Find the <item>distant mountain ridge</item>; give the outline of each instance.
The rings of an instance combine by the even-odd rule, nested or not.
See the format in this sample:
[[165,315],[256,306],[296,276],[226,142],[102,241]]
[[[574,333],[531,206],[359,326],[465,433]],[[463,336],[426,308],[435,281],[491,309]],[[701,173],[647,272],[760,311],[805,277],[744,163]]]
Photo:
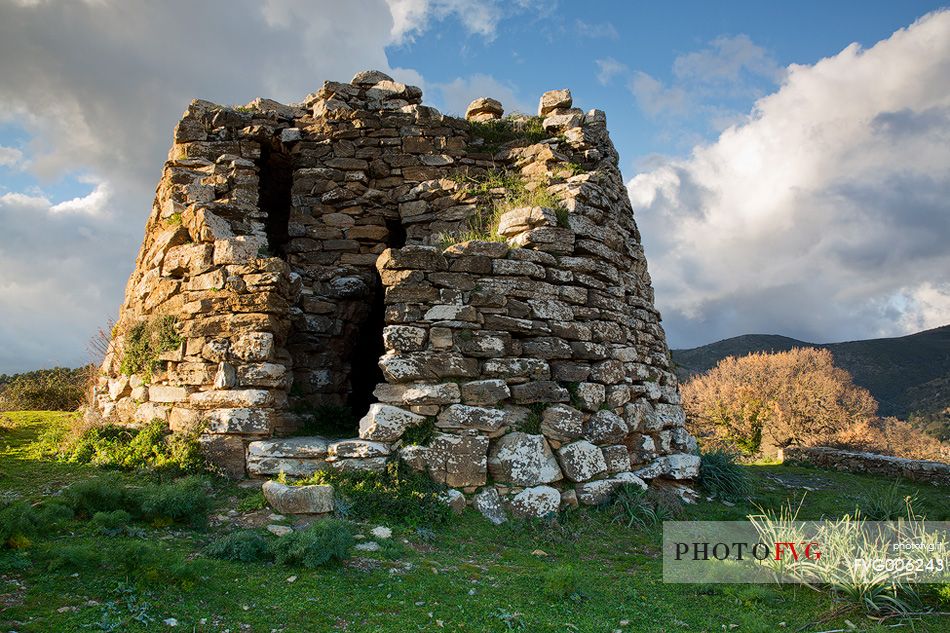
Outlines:
[[727,356],[742,356],[755,352],[777,352],[799,347],[825,348],[833,353],[835,364],[851,372],[855,383],[868,389],[880,404],[879,413],[883,416],[891,415],[903,418],[914,412],[935,413],[950,407],[950,324],[907,336],[827,344],[816,344],[777,335],[742,335],[691,349],[671,350],[681,380],[709,370]]

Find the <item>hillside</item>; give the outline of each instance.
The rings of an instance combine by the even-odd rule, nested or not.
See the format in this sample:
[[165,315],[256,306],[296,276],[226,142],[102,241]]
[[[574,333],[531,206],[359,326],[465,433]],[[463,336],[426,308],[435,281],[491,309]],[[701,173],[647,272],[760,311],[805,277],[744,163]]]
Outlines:
[[857,384],[867,388],[879,402],[881,415],[892,415],[904,418],[915,412],[936,413],[950,407],[950,325],[906,336],[827,344],[816,344],[776,335],[743,335],[696,348],[672,351],[679,378],[685,379],[694,374],[705,372],[727,356],[740,356],[759,351],[769,352],[786,351],[795,347],[828,348],[834,356],[836,364],[849,371]]

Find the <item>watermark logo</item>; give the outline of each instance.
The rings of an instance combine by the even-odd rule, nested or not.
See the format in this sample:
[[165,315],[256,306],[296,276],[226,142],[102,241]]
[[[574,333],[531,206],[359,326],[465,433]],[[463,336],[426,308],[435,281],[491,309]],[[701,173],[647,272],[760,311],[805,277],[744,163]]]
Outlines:
[[665,583],[827,583],[843,578],[866,582],[941,583],[950,581],[950,522],[903,521],[875,522],[846,518],[833,521],[781,521],[759,516],[746,521],[664,522],[663,573]]

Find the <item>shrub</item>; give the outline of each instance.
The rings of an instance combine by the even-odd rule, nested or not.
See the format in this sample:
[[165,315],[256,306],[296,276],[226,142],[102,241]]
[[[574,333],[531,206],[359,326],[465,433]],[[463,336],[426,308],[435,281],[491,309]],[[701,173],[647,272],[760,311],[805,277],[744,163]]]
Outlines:
[[256,491],[242,498],[241,498],[238,504],[238,510],[242,512],[251,512],[263,509],[267,507],[267,503],[266,499],[261,491]]
[[204,554],[209,557],[221,560],[237,561],[247,563],[273,561],[274,555],[272,540],[256,530],[243,530],[228,534],[213,541],[204,548]]
[[543,412],[548,405],[545,403],[533,403],[528,406],[528,412],[518,425],[518,430],[530,434],[540,434]]
[[534,182],[532,186],[516,173],[498,169],[474,176],[466,174],[456,175],[456,181],[464,185],[466,191],[476,198],[476,213],[469,218],[467,230],[440,234],[440,238],[443,249],[453,244],[472,240],[505,242],[506,238],[497,233],[501,216],[506,212],[514,208],[540,206],[554,209],[557,215],[559,226],[567,226],[567,211],[557,197],[548,191],[547,182]]
[[132,519],[131,514],[124,510],[116,510],[112,511],[101,511],[94,514],[91,519],[90,524],[98,529],[102,532],[108,535],[115,535],[119,533],[128,526]]
[[412,526],[427,526],[444,524],[452,513],[441,497],[446,487],[433,481],[427,475],[415,471],[402,461],[389,463],[383,473],[360,471],[348,472],[333,470],[319,471],[303,483],[331,484],[342,502],[339,506],[348,508],[348,518],[363,520],[377,519]]
[[560,601],[569,599],[577,602],[585,597],[580,588],[581,577],[571,565],[563,565],[546,570],[543,574],[543,590],[546,597],[551,600]]
[[60,527],[62,523],[72,518],[73,512],[67,507],[58,503],[45,504],[34,506],[22,501],[15,501],[0,509],[0,544],[9,549],[19,549],[29,547],[35,537],[53,532]]
[[774,453],[775,449],[791,445],[811,445],[832,440],[841,430],[875,418],[877,403],[867,390],[854,385],[849,372],[834,366],[832,354],[826,349],[796,348],[786,352],[774,353],[754,353],[740,358],[728,357],[707,373],[693,378],[682,387],[683,399],[691,431],[709,443],[740,450],[743,454]]
[[281,564],[292,566],[300,565],[310,568],[315,568],[333,562],[340,562],[346,559],[355,542],[349,522],[336,519],[324,519],[313,524],[304,531],[295,532],[279,539],[274,549],[276,561]]
[[50,369],[38,370],[10,376],[4,375],[0,376],[0,411],[25,410],[51,410],[74,411],[83,403],[85,396],[85,389],[91,367],[85,367],[73,369],[57,367]]
[[63,501],[81,518],[90,518],[100,512],[112,512],[116,510],[122,510],[136,517],[141,512],[141,497],[140,492],[131,490],[124,485],[119,478],[114,476],[105,475],[77,482],[68,487],[63,494]]
[[516,141],[520,141],[532,144],[553,137],[542,128],[542,117],[511,116],[501,119],[469,123],[472,136],[483,141],[482,148],[487,152],[494,153],[503,145]]
[[74,463],[89,463],[101,466],[128,470],[135,469],[157,469],[176,473],[197,472],[208,468],[197,439],[197,433],[170,433],[163,421],[156,419],[140,429],[111,425],[90,427],[75,435],[68,435],[59,441],[57,457],[63,461]]
[[78,571],[86,571],[100,566],[103,562],[101,549],[95,544],[57,544],[48,551],[44,557],[48,571],[65,571],[69,572]]
[[751,480],[747,472],[741,465],[736,464],[736,454],[720,449],[716,449],[709,452],[704,452],[701,457],[701,462],[698,482],[708,493],[727,500],[743,498],[751,494],[752,490]]
[[191,477],[169,484],[158,484],[146,487],[142,495],[141,510],[143,518],[158,526],[174,523],[186,524],[198,529],[207,526],[207,517],[212,505],[212,498],[201,479]]

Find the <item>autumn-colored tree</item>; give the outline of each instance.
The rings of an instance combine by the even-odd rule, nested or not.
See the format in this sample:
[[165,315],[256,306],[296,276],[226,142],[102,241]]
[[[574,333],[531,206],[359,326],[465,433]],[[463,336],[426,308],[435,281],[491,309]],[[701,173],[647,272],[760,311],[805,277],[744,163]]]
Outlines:
[[778,353],[755,353],[740,358],[728,357],[707,373],[689,380],[682,388],[684,403],[692,431],[709,444],[727,445],[745,454],[772,453],[779,448],[791,445],[813,445],[825,442],[847,428],[876,419],[877,403],[867,390],[854,385],[849,372],[834,366],[830,351],[813,348],[796,348],[790,351]]

